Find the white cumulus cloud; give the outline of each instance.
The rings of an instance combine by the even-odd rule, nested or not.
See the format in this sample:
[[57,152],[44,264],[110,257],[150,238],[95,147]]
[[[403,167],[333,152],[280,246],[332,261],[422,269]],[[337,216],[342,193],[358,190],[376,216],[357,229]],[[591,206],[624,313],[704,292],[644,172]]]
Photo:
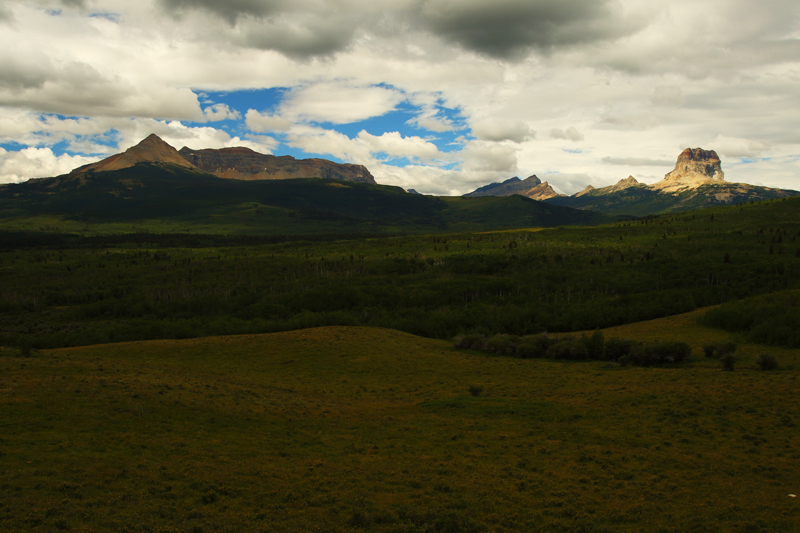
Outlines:
[[354,86],[346,83],[334,82],[326,82],[297,88],[289,93],[280,107],[280,115],[295,122],[303,121],[321,123],[348,124],[383,115],[395,109],[405,98],[401,92],[395,90],[377,86]]
[[10,151],[0,148],[0,183],[17,183],[33,178],[51,177],[68,173],[75,168],[97,161],[98,158],[64,154],[59,156],[55,155],[50,148],[27,148],[17,151]]
[[289,130],[292,126],[292,122],[282,117],[276,115],[260,113],[254,109],[250,109],[246,112],[245,119],[246,125],[250,131],[257,132],[276,132]]
[[231,109],[225,104],[219,103],[203,108],[203,114],[206,122],[214,122],[226,120],[236,120],[242,117],[239,112]]

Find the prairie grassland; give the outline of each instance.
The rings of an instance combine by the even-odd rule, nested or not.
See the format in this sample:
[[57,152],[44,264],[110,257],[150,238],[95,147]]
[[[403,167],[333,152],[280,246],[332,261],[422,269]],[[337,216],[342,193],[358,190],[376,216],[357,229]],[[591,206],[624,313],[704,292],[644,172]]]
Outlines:
[[[691,314],[606,330],[606,337],[685,339],[694,346],[693,362],[679,367],[637,368],[599,362],[580,363],[506,358],[453,349],[450,343],[379,328],[331,327],[272,334],[138,342],[41,351],[25,359],[9,348],[0,357],[0,528],[4,531],[375,531],[380,532],[537,531],[800,531],[798,500],[787,495],[799,493],[800,409],[797,402],[799,350],[769,349],[781,363],[779,371],[759,372],[750,360],[762,347],[741,346],[742,357],[733,373],[701,356],[702,343],[730,340],[729,334],[699,326]],[[479,397],[468,394],[470,384],[484,387]]]

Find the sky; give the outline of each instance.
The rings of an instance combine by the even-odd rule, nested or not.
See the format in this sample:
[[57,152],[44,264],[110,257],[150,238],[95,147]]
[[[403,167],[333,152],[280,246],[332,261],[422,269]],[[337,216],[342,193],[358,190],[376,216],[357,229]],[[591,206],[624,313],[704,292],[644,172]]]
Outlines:
[[0,184],[58,175],[131,147],[153,132],[179,150],[244,146],[266,153],[366,165],[378,182],[437,195],[461,195],[485,184],[535,174],[565,195],[589,186],[603,187],[632,175],[642,183],[655,183],[673,168],[679,152],[688,147],[716,150],[728,181],[800,190],[800,4],[795,0],[256,0],[0,0]]

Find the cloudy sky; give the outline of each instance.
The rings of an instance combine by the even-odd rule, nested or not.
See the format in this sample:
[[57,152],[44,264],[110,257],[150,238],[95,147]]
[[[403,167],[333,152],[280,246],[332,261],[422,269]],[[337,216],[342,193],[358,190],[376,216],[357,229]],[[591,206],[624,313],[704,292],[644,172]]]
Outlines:
[[647,184],[662,179],[684,147],[701,147],[719,152],[727,180],[800,190],[800,2],[791,0],[325,0],[0,0],[0,183],[55,175],[128,148],[153,132],[177,148],[247,146],[264,153],[323,158],[366,165],[378,181],[433,194],[462,194],[490,182],[536,174],[562,193],[611,184],[630,175]]

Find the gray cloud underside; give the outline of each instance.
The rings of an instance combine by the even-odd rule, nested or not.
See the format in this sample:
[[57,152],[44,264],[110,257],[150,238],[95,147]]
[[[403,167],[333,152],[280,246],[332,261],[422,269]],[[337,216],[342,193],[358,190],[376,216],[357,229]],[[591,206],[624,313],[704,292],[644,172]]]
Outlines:
[[160,4],[168,11],[176,14],[182,11],[197,10],[203,10],[215,14],[233,24],[242,16],[248,16],[263,17],[280,11],[286,4],[280,1],[264,0],[159,0]]
[[327,56],[346,49],[352,40],[355,27],[333,24],[331,20],[324,20],[315,17],[301,25],[292,25],[279,18],[259,24],[252,25],[245,31],[242,42],[246,46],[254,48],[278,51],[289,57],[300,59],[317,56]]
[[605,157],[601,159],[606,164],[630,166],[665,166],[669,167],[674,165],[674,161],[642,158],[632,158],[610,157]]
[[615,14],[610,2],[603,0],[537,0],[531,1],[482,2],[455,2],[427,1],[420,14],[423,23],[436,34],[467,49],[486,55],[506,59],[521,55],[531,49],[546,49],[557,46],[591,42],[602,39],[612,39],[624,35],[630,31]]
[[257,48],[272,49],[294,57],[329,56],[346,48],[357,32],[399,33],[422,30],[434,35],[443,41],[485,56],[506,59],[518,59],[531,51],[618,38],[634,31],[635,27],[616,12],[610,0],[506,0],[498,2],[439,0],[427,0],[395,8],[365,2],[360,6],[345,2],[325,2],[270,0],[156,0],[164,10],[178,17],[187,12],[201,11],[214,15],[244,30],[244,44]]

